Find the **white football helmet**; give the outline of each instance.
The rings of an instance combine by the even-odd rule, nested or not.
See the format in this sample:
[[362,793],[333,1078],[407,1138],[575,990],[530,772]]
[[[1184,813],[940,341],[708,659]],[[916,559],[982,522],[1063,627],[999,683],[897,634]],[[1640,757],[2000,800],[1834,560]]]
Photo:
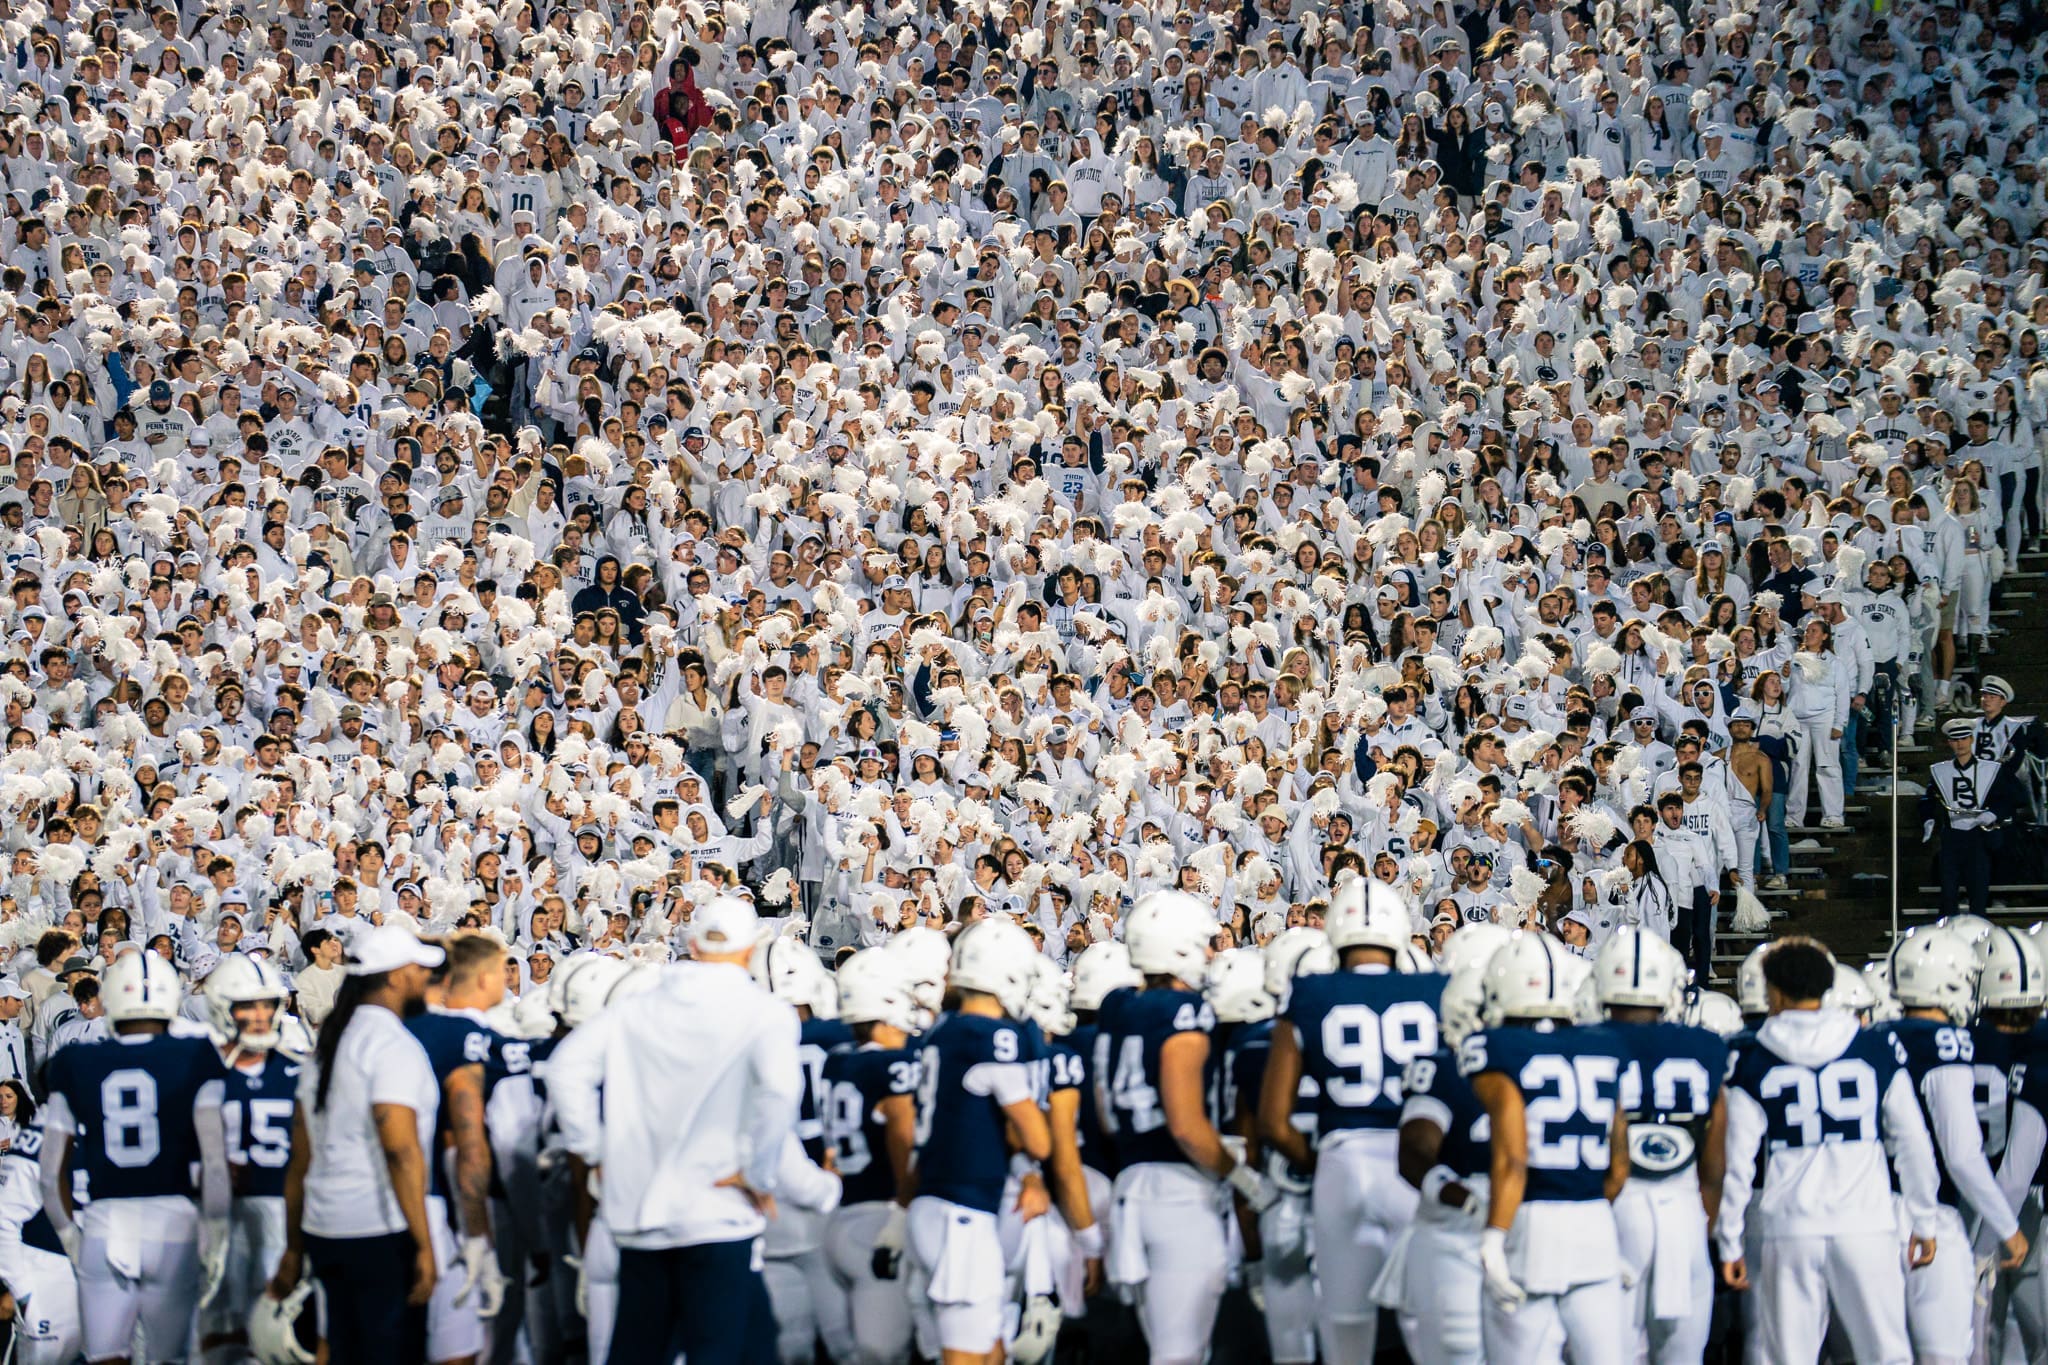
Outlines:
[[1984,942],[1982,971],[1978,983],[1978,1006],[1985,1010],[2021,1010],[2037,1008],[2048,1002],[2048,981],[2044,981],[2044,967],[2040,948],[2030,936],[2002,926],[1996,926]]
[[841,964],[838,973],[839,1018],[847,1024],[880,1023],[911,1033],[917,1027],[918,1005],[911,993],[904,960],[900,955],[887,953],[877,948],[856,953]]
[[1411,941],[1413,925],[1408,909],[1390,885],[1373,878],[1352,878],[1333,893],[1325,919],[1325,931],[1338,954],[1351,947],[1373,947],[1396,953]]
[[1894,1021],[1902,1017],[1902,1010],[1891,990],[1889,961],[1885,957],[1866,961],[1861,970],[1877,1001],[1872,1011],[1871,1019],[1874,1024]]
[[1066,975],[1041,953],[1035,961],[1030,991],[1026,1006],[1027,1017],[1048,1037],[1062,1037],[1072,1032],[1077,1023],[1069,1004],[1069,985]]
[[1043,957],[1030,935],[1008,918],[992,918],[979,921],[962,931],[953,946],[949,980],[953,988],[984,993],[994,997],[1011,1019],[1024,1020],[1036,972],[1036,963]]
[[953,945],[943,932],[922,925],[898,933],[886,942],[884,949],[899,956],[904,966],[908,988],[920,1012],[919,1028],[928,1027],[942,1009],[947,975],[951,962]]
[[1231,1023],[1250,1023],[1272,1018],[1277,1011],[1276,1001],[1267,989],[1265,963],[1259,950],[1246,948],[1222,953],[1210,962],[1204,993],[1217,1021]]
[[1438,964],[1429,951],[1411,941],[1404,944],[1396,953],[1396,969],[1403,974],[1434,975],[1438,970]]
[[531,989],[519,997],[513,1011],[514,1022],[517,1036],[530,1040],[541,1040],[552,1036],[555,1026],[555,1017],[548,998],[548,992],[543,989]]
[[1118,989],[1142,985],[1142,975],[1132,966],[1128,949],[1121,942],[1106,941],[1091,944],[1074,960],[1073,979],[1068,1002],[1070,1008],[1077,1011],[1097,1011],[1108,994]]
[[1866,1024],[1877,1003],[1877,998],[1860,971],[1836,961],[1834,985],[1822,997],[1822,1007],[1848,1010]]
[[1558,940],[1542,932],[1516,931],[1492,957],[1485,968],[1484,1018],[1488,1027],[1497,1027],[1506,1019],[1548,1019],[1566,1021],[1573,1019],[1576,993],[1585,976],[1584,960],[1576,957]]
[[1686,984],[1686,965],[1682,955],[1663,938],[1634,926],[1623,926],[1614,931],[1596,956],[1593,975],[1596,997],[1602,1007],[1643,1007],[1667,1010],[1675,1006]]
[[1439,1001],[1440,1033],[1446,1045],[1455,1049],[1465,1037],[1481,1027],[1485,993],[1484,968],[1467,967],[1449,975]]
[[1686,1004],[1682,1019],[1685,1023],[1710,1030],[1724,1038],[1730,1038],[1744,1031],[1745,1026],[1741,1009],[1732,998],[1719,992],[1708,990],[1695,991]]
[[1488,922],[1468,924],[1453,931],[1446,942],[1440,963],[1442,971],[1453,974],[1466,969],[1482,970],[1494,955],[1509,939],[1514,931],[1503,925]]
[[611,997],[613,989],[630,970],[624,960],[607,955],[594,953],[586,955],[574,955],[557,974],[556,979],[562,986],[560,1002],[556,1009],[563,1022],[572,1029],[593,1018],[604,1009]]
[[1911,1009],[1941,1009],[1955,1025],[1966,1024],[1973,1013],[1979,964],[1974,949],[1965,938],[1938,926],[1910,931],[1894,947],[1889,957],[1890,990],[1900,1006]]
[[102,972],[100,982],[105,1015],[111,1024],[135,1021],[154,1021],[167,1023],[178,1017],[183,995],[182,986],[176,970],[158,953],[145,950],[125,953]]
[[1126,923],[1125,941],[1133,967],[1141,974],[1172,976],[1190,989],[1200,990],[1205,982],[1212,941],[1219,925],[1211,906],[1191,894],[1164,889],[1142,897],[1133,908]]
[[1939,919],[1934,926],[1956,934],[1969,944],[1982,964],[1988,941],[1992,936],[1995,927],[1990,920],[1974,914],[1960,914]]
[[1285,930],[1267,943],[1264,947],[1266,992],[1276,1001],[1276,1008],[1284,1008],[1291,994],[1293,981],[1299,976],[1327,974],[1335,971],[1338,964],[1335,950],[1322,930],[1312,927],[1301,926]]
[[249,1351],[261,1365],[312,1365],[317,1355],[307,1341],[317,1340],[316,1313],[311,1300],[316,1281],[308,1278],[303,1280],[281,1300],[272,1299],[268,1293],[259,1293],[250,1314],[247,1330]]
[[1738,967],[1736,979],[1736,997],[1741,1013],[1746,1017],[1768,1014],[1767,994],[1762,962],[1773,944],[1766,942],[1751,950]]
[[838,1000],[831,973],[825,968],[816,951],[798,939],[785,936],[766,938],[753,949],[748,968],[754,979],[772,994],[794,1006],[808,1008],[813,1018],[828,1019],[837,1017]]
[[[281,974],[269,962],[239,952],[228,954],[206,979],[204,995],[211,1030],[217,1044],[249,1053],[271,1051],[282,1041],[281,1016],[290,993]],[[237,1005],[269,1002],[276,1008],[268,1028],[261,1033],[246,1032],[232,1013]]]

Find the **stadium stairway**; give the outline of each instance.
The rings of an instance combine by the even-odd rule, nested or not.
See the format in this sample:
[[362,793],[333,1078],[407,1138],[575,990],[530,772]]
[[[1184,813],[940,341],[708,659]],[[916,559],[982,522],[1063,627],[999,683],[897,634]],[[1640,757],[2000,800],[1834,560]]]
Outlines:
[[[1918,799],[1932,764],[1948,756],[1934,725],[1923,724],[1914,735],[1902,736],[1898,766],[1899,795],[1893,798],[1889,770],[1865,768],[1846,804],[1846,829],[1790,829],[1793,865],[1785,890],[1758,892],[1773,920],[1769,932],[1744,935],[1730,931],[1725,914],[1715,948],[1715,984],[1731,988],[1736,967],[1758,942],[1789,933],[1809,933],[1825,941],[1843,961],[1858,965],[1890,947],[1893,886],[1892,801],[1897,800],[1897,875],[1900,930],[1931,921],[1939,915],[1939,886],[1930,846],[1921,844]],[[2048,551],[2023,556],[2019,574],[2008,578],[1993,616],[1995,653],[1981,659],[1982,670],[2003,676],[2015,686],[2017,714],[2048,714]],[[2006,878],[1994,871],[1992,918],[2017,925],[2048,918],[2048,883]],[[1976,681],[1960,659],[1957,677]],[[1819,818],[1816,798],[1810,818]]]

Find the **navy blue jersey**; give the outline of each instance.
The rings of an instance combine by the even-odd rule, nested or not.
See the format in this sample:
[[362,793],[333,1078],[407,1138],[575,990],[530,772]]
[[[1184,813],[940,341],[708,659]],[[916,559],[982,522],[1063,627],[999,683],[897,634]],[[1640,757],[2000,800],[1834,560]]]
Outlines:
[[1221,1133],[1238,1133],[1243,1118],[1255,1119],[1267,1060],[1270,1056],[1273,1020],[1233,1024],[1218,1023],[1213,1038],[1211,1113]]
[[[40,1162],[44,1132],[38,1123],[16,1133],[5,1153],[0,1155],[0,1161],[13,1163],[6,1178],[26,1181],[28,1190],[36,1190],[40,1182]],[[23,1222],[18,1234],[23,1244],[58,1255],[67,1254],[52,1224],[39,1202],[33,1215]]]
[[804,1079],[796,1131],[807,1155],[813,1162],[822,1164],[826,1147],[826,1117],[830,1102],[825,1080],[826,1058],[835,1048],[852,1046],[854,1040],[850,1026],[837,1020],[808,1018],[802,1021],[800,1030],[799,1057]]
[[1208,1033],[1214,1026],[1213,1011],[1199,992],[1176,988],[1141,991],[1127,986],[1106,996],[1098,1013],[1091,1072],[1098,1117],[1111,1137],[1121,1167],[1147,1163],[1186,1163],[1186,1158],[1168,1128],[1161,1093],[1161,1048],[1172,1036],[1193,1032]]
[[906,1051],[869,1046],[836,1048],[825,1058],[824,1081],[829,1098],[824,1125],[834,1154],[834,1168],[843,1181],[843,1204],[892,1200],[896,1195],[895,1177],[888,1160],[884,1124],[879,1113],[880,1103],[893,1096],[916,1096],[919,1070],[916,1054]]
[[1646,1023],[1613,1023],[1607,1026],[1627,1051],[1628,1082],[1624,1089],[1632,1176],[1660,1179],[1692,1168],[1727,1071],[1728,1044],[1711,1030],[1675,1022],[1657,1021]]
[[[1102,1126],[1093,1090],[1093,1072],[1088,1071],[1078,1115],[1078,1142],[1083,1164],[1109,1176],[1119,1170],[1112,1139]],[[1092,1065],[1098,1029],[1092,1020],[1077,1026],[1062,1042],[1082,1061],[1084,1067]]]
[[[405,1026],[421,1044],[431,1064],[437,1083],[445,1087],[448,1077],[465,1065],[476,1065],[483,1069],[487,1086],[495,1034],[488,1027],[466,1015],[434,1010],[406,1019]],[[438,1112],[430,1194],[446,1199],[453,1195],[452,1117],[449,1105],[442,1103]]]
[[1295,1027],[1305,1074],[1321,1087],[1316,1117],[1320,1140],[1347,1129],[1396,1129],[1403,1105],[1402,1072],[1411,1061],[1434,1054],[1439,1049],[1438,1006],[1445,978],[1437,974],[1405,974],[1389,970],[1342,971],[1296,978],[1284,1019]]
[[1528,1135],[1528,1170],[1525,1198],[1531,1201],[1586,1202],[1604,1199],[1604,1183],[1610,1164],[1611,1131],[1620,1104],[1627,1049],[1606,1027],[1507,1027],[1475,1033],[1465,1039],[1459,1054],[1459,1069],[1466,1079],[1491,1071],[1511,1079],[1523,1097]]
[[262,1055],[262,1065],[254,1070],[227,1067],[222,1110],[228,1159],[233,1170],[235,1194],[246,1197],[283,1197],[301,1063],[274,1052]]
[[1027,1036],[1033,1055],[1032,1067],[1034,1092],[1042,1104],[1048,1105],[1053,1094],[1064,1091],[1081,1091],[1085,1097],[1089,1087],[1088,1073],[1083,1058],[1064,1038],[1050,1038],[1033,1027]]
[[1030,1058],[1023,1031],[1013,1021],[968,1014],[947,1014],[921,1039],[916,1158],[918,1192],[991,1213],[998,1212],[1010,1160],[1005,1117],[995,1092],[999,1069],[1011,1067],[1028,1095]]
[[1758,1034],[1737,1038],[1727,1084],[1753,1097],[1766,1114],[1764,1153],[1817,1147],[1825,1143],[1881,1141],[1882,1096],[1902,1065],[1901,1049],[1887,1027],[1859,1031],[1839,1056],[1815,1067],[1789,1061],[1776,1054]]
[[196,1192],[199,1151],[193,1118],[196,1107],[218,1105],[225,1070],[211,1042],[206,1038],[165,1035],[129,1035],[63,1047],[50,1058],[45,1082],[51,1096],[62,1096],[70,1111],[74,1133],[72,1163],[86,1174],[91,1199],[191,1196]]
[[[1996,1035],[2005,1046],[2008,1063],[2001,1073],[1986,1065],[1984,1045],[1992,1030],[1980,1029],[1978,1033],[1978,1065],[1994,1071],[1993,1084],[2009,1085],[2012,1101],[2024,1101],[2048,1118],[2048,1026],[2038,1026],[2031,1034],[2023,1036]],[[1987,1076],[1979,1071],[1976,1096],[1979,1106],[1980,1129],[1986,1125],[1985,1096]],[[2037,1184],[2048,1178],[2048,1153],[2033,1175],[2032,1183]],[[2001,1145],[2004,1134],[2005,1114],[1999,1117]],[[1987,1136],[1987,1156],[1991,1155]]]
[[1409,1120],[1424,1116],[1444,1133],[1436,1161],[1463,1178],[1490,1174],[1490,1117],[1474,1095],[1469,1080],[1459,1073],[1456,1056],[1445,1047],[1431,1055],[1411,1061],[1403,1074],[1404,1112]]
[[1973,1099],[1986,1157],[1996,1166],[2005,1149],[2013,1104],[2018,1098],[2030,1069],[2029,1063],[2048,1042],[2048,1035],[2038,1026],[2029,1034],[2008,1034],[1981,1023],[1966,1031],[1972,1050]]

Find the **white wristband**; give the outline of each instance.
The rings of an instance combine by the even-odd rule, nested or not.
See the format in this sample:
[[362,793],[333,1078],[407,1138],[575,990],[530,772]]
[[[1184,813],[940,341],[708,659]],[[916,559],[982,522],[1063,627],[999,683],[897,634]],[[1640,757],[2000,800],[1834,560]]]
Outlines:
[[1096,1223],[1072,1233],[1073,1245],[1084,1259],[1099,1259],[1103,1253],[1104,1237],[1101,1225]]

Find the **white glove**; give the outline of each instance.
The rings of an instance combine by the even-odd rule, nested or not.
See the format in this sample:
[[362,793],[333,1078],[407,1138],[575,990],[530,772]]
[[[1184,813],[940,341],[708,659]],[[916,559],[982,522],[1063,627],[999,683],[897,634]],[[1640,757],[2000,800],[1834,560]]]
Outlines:
[[75,1223],[65,1226],[59,1233],[59,1238],[66,1255],[76,1269],[82,1268],[82,1231]]
[[202,1307],[211,1304],[220,1291],[225,1278],[231,1237],[229,1221],[223,1217],[203,1219],[200,1230],[200,1247],[202,1262],[202,1283],[200,1301]]
[[877,1234],[872,1255],[871,1270],[877,1279],[892,1280],[897,1278],[906,1238],[907,1212],[902,1206],[892,1202],[883,1226]]
[[1922,843],[1932,841],[1935,831],[1935,821],[1931,820],[1925,820],[1923,823]]
[[1259,1312],[1264,1313],[1266,1309],[1263,1262],[1258,1261],[1245,1261],[1241,1267],[1242,1283],[1248,1297]]
[[1255,1213],[1262,1213],[1279,1200],[1280,1192],[1263,1174],[1246,1164],[1241,1162],[1233,1167],[1225,1181]]
[[578,1315],[588,1319],[588,1279],[582,1257],[574,1255],[564,1255],[563,1260],[565,1265],[573,1269],[576,1274],[574,1302]]
[[1506,1230],[1489,1227],[1482,1234],[1480,1257],[1485,1285],[1488,1292],[1501,1306],[1511,1311],[1526,1301],[1526,1293],[1509,1272],[1505,1250]]
[[507,1285],[488,1236],[479,1234],[463,1237],[458,1258],[464,1270],[463,1284],[454,1301],[459,1305],[468,1303],[474,1293],[477,1315],[486,1319],[495,1317],[503,1305]]

